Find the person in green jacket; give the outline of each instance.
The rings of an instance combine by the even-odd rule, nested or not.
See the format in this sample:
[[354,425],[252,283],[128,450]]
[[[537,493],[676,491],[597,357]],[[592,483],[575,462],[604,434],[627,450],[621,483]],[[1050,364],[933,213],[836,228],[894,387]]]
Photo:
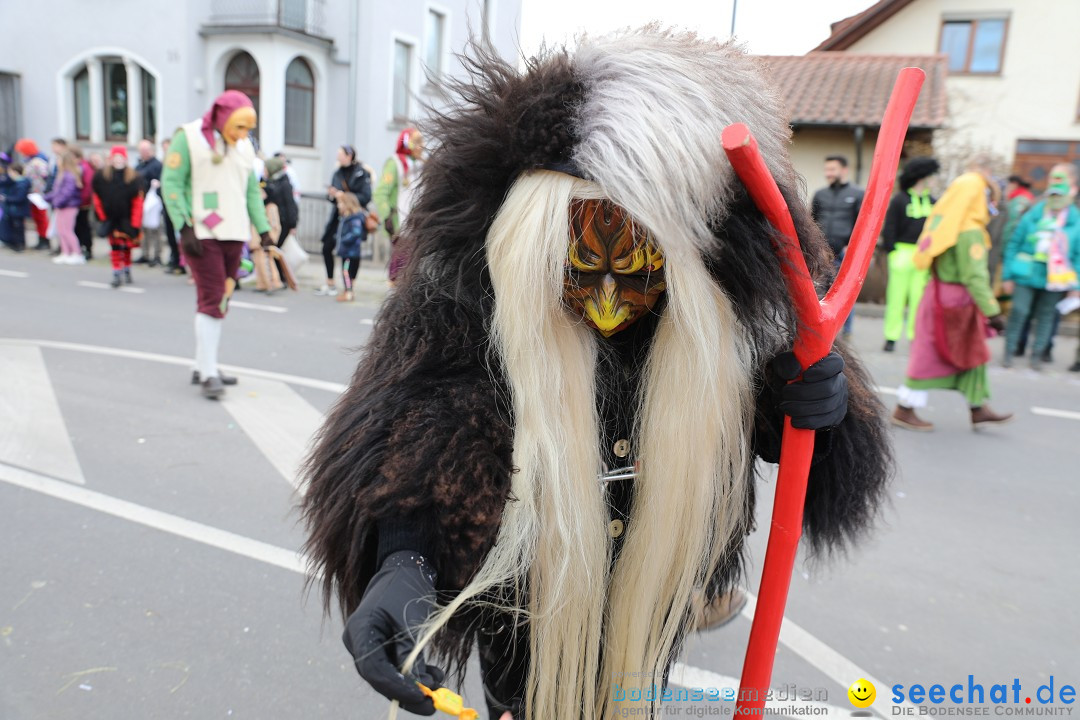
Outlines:
[[1012,306],[1006,331],[1006,348],[1002,363],[1006,368],[1011,366],[1026,324],[1030,320],[1034,326],[1035,336],[1030,362],[1033,369],[1039,369],[1053,336],[1058,303],[1067,296],[1080,297],[1077,269],[1080,265],[1080,211],[1073,205],[1078,187],[1076,166],[1059,163],[1051,169],[1046,198],[1023,215],[1004,252],[1003,291],[1012,295]]
[[424,147],[422,134],[416,128],[407,128],[400,133],[394,156],[388,158],[383,167],[378,184],[373,194],[377,215],[384,220],[384,226],[390,237],[393,248],[388,270],[389,279],[392,285],[408,261],[408,249],[399,237],[400,229],[406,218],[419,172],[419,160],[422,156]]
[[911,345],[906,381],[898,390],[898,404],[891,418],[893,424],[915,431],[931,431],[934,425],[918,417],[915,410],[928,404],[928,391],[932,389],[954,389],[964,395],[969,406],[973,428],[1005,423],[1012,419],[1012,414],[996,414],[986,403],[990,396],[986,363],[990,357],[984,334],[967,338],[966,357],[957,357],[956,348],[949,346],[945,335],[951,326],[936,327],[938,322],[950,323],[943,310],[966,308],[974,305],[992,328],[999,331],[1005,327],[1001,311],[990,285],[987,257],[990,242],[986,229],[990,217],[988,197],[996,188],[990,172],[991,162],[987,156],[977,156],[968,165],[969,171],[958,177],[934,206],[917,245],[913,260],[915,267],[930,270],[931,279],[919,305],[915,337]]
[[229,298],[235,287],[244,244],[250,241],[253,224],[264,248],[272,245],[260,187],[254,172],[255,150],[248,136],[256,123],[256,113],[249,98],[241,92],[229,90],[220,95],[204,116],[180,127],[173,136],[161,178],[163,202],[175,228],[179,228],[181,250],[194,278],[197,294],[197,310],[195,318],[196,365],[191,384],[200,384],[204,398],[217,399],[224,393],[224,385],[236,384],[236,379],[222,375],[218,368],[218,349]]

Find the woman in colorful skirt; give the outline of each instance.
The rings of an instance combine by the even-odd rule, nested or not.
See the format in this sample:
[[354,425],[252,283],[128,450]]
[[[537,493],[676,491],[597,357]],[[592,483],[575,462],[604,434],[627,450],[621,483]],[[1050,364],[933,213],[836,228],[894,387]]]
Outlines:
[[968,171],[954,181],[933,208],[917,245],[914,261],[916,267],[930,270],[931,277],[919,306],[905,383],[899,389],[897,406],[892,416],[893,424],[915,431],[931,431],[934,425],[917,417],[916,409],[926,406],[930,389],[951,389],[963,394],[970,408],[972,426],[976,428],[1011,421],[1012,414],[997,415],[986,403],[990,396],[986,363],[991,359],[986,340],[988,327],[1000,332],[1006,327],[1001,311],[990,285],[987,256],[990,244],[986,227],[989,221],[992,195],[997,186],[991,180],[989,156],[978,156],[968,164]]

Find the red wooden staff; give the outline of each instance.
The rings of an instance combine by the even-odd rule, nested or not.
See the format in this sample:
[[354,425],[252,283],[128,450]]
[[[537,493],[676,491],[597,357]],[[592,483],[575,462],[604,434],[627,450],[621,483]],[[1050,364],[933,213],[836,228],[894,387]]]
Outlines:
[[[723,146],[733,167],[754,202],[780,235],[774,244],[799,321],[793,352],[804,369],[828,355],[838,330],[852,308],[865,279],[888,204],[905,134],[925,75],[920,68],[906,68],[900,71],[884,116],[875,149],[869,182],[846,254],[835,281],[824,299],[819,301],[805,262],[786,202],[759,153],[757,143],[746,126],[740,123],[727,127],[722,134]],[[815,437],[813,430],[793,428],[789,417],[785,419],[772,522],[757,603],[744,665],[736,713],[762,715],[769,683],[801,530],[804,502]]]

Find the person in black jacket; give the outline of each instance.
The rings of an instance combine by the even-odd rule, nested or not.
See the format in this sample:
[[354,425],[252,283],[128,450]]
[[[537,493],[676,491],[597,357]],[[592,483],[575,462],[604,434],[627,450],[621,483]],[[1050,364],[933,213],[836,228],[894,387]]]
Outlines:
[[266,179],[264,188],[266,193],[265,205],[273,204],[277,206],[280,226],[280,232],[276,242],[277,247],[281,247],[287,237],[294,231],[298,224],[298,209],[293,192],[293,186],[286,172],[285,161],[277,157],[273,157],[265,161]]
[[[834,255],[836,267],[839,268],[861,207],[864,191],[848,182],[848,161],[843,155],[830,155],[825,160],[824,173],[828,186],[820,189],[813,196],[811,208],[813,219],[822,231]],[[851,336],[853,316],[849,315],[844,324],[842,332],[845,337]]]
[[328,192],[328,199],[332,205],[332,211],[321,240],[327,279],[326,283],[315,291],[317,295],[333,296],[337,294],[334,278],[335,257],[334,252],[336,246],[338,225],[340,219],[336,203],[339,196],[344,193],[354,193],[363,208],[371,201],[372,191],[370,174],[357,159],[355,149],[349,145],[341,145],[337,154],[338,168],[333,175]]
[[907,310],[907,335],[910,342],[914,337],[914,326],[916,313],[922,293],[929,278],[929,271],[916,268],[913,259],[919,237],[936,199],[931,196],[928,181],[940,168],[938,161],[931,157],[917,157],[908,162],[900,176],[899,183],[900,189],[891,200],[886,214],[882,235],[882,247],[888,254],[888,275],[884,329],[885,342],[884,351],[892,352],[903,331],[905,307]]

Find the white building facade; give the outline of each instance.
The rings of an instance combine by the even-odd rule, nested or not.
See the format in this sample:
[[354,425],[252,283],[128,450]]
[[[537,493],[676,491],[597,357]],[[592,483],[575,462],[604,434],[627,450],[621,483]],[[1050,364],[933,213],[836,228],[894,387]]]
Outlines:
[[290,159],[302,190],[317,193],[328,184],[339,145],[352,144],[363,161],[377,168],[393,151],[399,131],[423,118],[425,103],[438,104],[443,79],[463,72],[454,55],[462,52],[471,33],[485,33],[499,53],[516,64],[521,0],[44,0],[32,3],[0,2],[0,25],[11,28],[39,28],[34,32],[10,32],[0,47],[0,145],[5,151],[17,137],[32,137],[46,152],[51,138],[63,137],[93,152],[117,143],[133,147],[144,137],[160,144],[180,125],[202,115],[221,91],[235,88],[250,95],[259,113],[258,145],[266,156],[282,150]]

